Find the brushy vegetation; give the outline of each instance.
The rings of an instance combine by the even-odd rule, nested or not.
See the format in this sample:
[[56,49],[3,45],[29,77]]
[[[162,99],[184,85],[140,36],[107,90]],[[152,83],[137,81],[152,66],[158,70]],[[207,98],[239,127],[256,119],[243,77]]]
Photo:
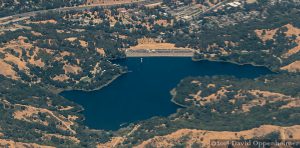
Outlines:
[[[293,3],[285,3],[270,5],[263,0],[256,4],[246,5],[245,8],[214,12],[197,21],[200,28],[192,28],[190,22],[175,19],[169,14],[163,15],[166,11],[159,7],[154,9],[139,8],[148,19],[151,29],[137,23],[125,24],[117,17],[117,23],[113,25],[109,16],[104,15],[107,10],[96,8],[91,10],[92,14],[96,14],[101,20],[99,24],[94,23],[91,14],[75,11],[63,13],[55,13],[41,14],[29,20],[33,22],[53,20],[57,23],[19,23],[32,28],[6,32],[0,36],[1,47],[13,40],[17,40],[21,36],[27,38],[23,41],[42,51],[36,52],[34,48],[23,49],[21,54],[9,48],[0,53],[0,58],[4,59],[7,54],[20,58],[27,63],[28,71],[21,70],[18,66],[10,62],[20,79],[14,80],[1,76],[0,97],[0,132],[4,134],[6,139],[50,145],[70,147],[90,147],[97,142],[105,143],[113,136],[126,136],[123,146],[130,147],[155,136],[168,134],[182,128],[224,131],[222,130],[237,131],[258,127],[263,124],[270,124],[286,126],[300,124],[299,107],[289,108],[279,108],[289,102],[283,101],[267,102],[271,98],[265,97],[267,103],[262,106],[258,105],[251,108],[246,112],[242,110],[242,105],[256,99],[249,91],[256,90],[279,93],[287,97],[300,98],[299,73],[279,72],[275,74],[264,76],[254,79],[241,79],[228,76],[196,77],[185,78],[176,88],[176,94],[172,100],[185,107],[181,108],[175,113],[167,117],[154,117],[150,119],[137,122],[140,126],[134,133],[127,135],[134,126],[132,125],[114,132],[90,130],[81,123],[84,118],[81,114],[81,107],[50,91],[51,90],[77,89],[92,90],[102,86],[117,76],[125,72],[126,68],[110,63],[111,59],[125,58],[124,54],[120,49],[129,47],[137,44],[137,39],[144,37],[159,38],[183,47],[187,46],[197,49],[198,53],[194,58],[199,59],[219,60],[240,63],[249,63],[266,66],[275,71],[279,71],[282,66],[289,64],[300,59],[299,52],[287,58],[280,58],[285,53],[296,45],[295,36],[289,37],[284,34],[287,30],[283,25],[290,24],[299,29],[299,17],[289,17],[299,15],[299,6]],[[56,115],[66,116],[71,115],[78,116],[71,128],[76,131],[76,134],[56,127],[62,123],[40,112],[34,118],[49,122],[48,126],[38,123],[14,119],[14,112],[27,109],[22,106],[23,105],[50,110]],[[219,24],[214,24],[209,18],[216,16],[229,16],[241,11],[246,12],[254,11],[265,12],[245,22],[238,22],[234,25],[223,26]],[[213,101],[203,104],[193,101],[186,101],[190,94],[194,94],[201,89],[200,97],[206,97],[220,90],[223,87],[227,89],[226,95],[219,95],[217,101]],[[273,38],[264,42],[255,33],[255,29],[278,29]],[[42,139],[43,134],[58,134],[66,136],[74,136],[80,140],[80,145],[69,140],[57,138],[46,140]],[[26,8],[16,5],[10,9],[17,9],[21,12],[49,8],[60,7],[60,5],[45,6],[42,0],[35,9]],[[77,73],[67,73],[63,70],[65,64],[75,65],[83,69]],[[29,56],[33,56],[45,63],[45,67],[39,67],[29,63]],[[173,25],[164,26],[152,23],[160,19],[173,20]],[[229,102],[242,91],[244,98],[234,103]],[[52,80],[59,74],[66,75],[69,79],[62,81]],[[146,17],[132,17],[132,21],[145,23]],[[110,9],[112,16],[119,14],[116,10],[120,7],[114,7]],[[60,111],[61,106],[73,106],[71,110]],[[6,14],[8,7],[1,10],[0,16]],[[97,49],[103,49],[106,55],[100,55]],[[98,61],[97,75],[92,72],[96,66]],[[71,55],[61,56],[61,52],[67,52]],[[234,45],[227,46],[225,41],[234,43]],[[31,31],[42,34],[40,36],[34,35]],[[150,19],[151,15],[156,15],[156,19]],[[82,20],[73,17],[78,14]],[[221,48],[229,54],[225,54],[220,51]],[[136,6],[126,6],[127,10]],[[214,87],[206,87],[210,84],[214,84]],[[198,81],[201,85],[191,82]],[[82,46],[83,41],[88,44]],[[55,58],[61,57],[62,61]]]

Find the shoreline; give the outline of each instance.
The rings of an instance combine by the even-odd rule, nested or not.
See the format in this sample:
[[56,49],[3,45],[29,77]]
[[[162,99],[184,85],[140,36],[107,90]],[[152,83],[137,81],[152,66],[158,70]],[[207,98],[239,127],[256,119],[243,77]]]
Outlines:
[[[198,59],[194,58],[194,56],[190,59],[193,59],[191,60],[195,62],[202,61],[218,62],[222,62],[234,64],[242,66],[247,65],[251,65],[257,67],[264,67],[270,70],[271,72],[278,73],[278,71],[273,70],[275,69],[270,69],[270,68],[264,65],[259,65],[252,63],[240,63],[233,61],[216,60],[210,59]],[[170,93],[172,97],[170,101],[175,104],[181,107],[185,108],[189,107],[189,106],[181,104],[175,101],[175,97],[177,92],[176,89],[176,87],[174,88],[170,91]]]
[[156,55],[152,54],[154,55],[130,55],[126,57],[129,58],[144,58],[151,57],[149,58],[154,57],[152,58],[159,57],[169,57],[167,58],[171,57],[170,58],[174,57],[174,58],[178,57],[176,58],[192,58],[192,56],[190,55]]
[[177,49],[138,49],[132,50],[134,49],[128,49],[124,50],[125,52],[126,57],[191,57],[191,59],[194,55],[194,50],[188,49],[184,49],[178,48],[180,49],[175,48]]
[[[78,91],[82,91],[87,92],[96,91],[101,89],[107,86],[113,82],[115,80],[124,74],[128,73],[130,71],[125,71],[115,76],[110,80],[106,83],[96,88],[92,89],[76,89],[72,88],[60,89],[55,89],[51,91],[53,91],[57,94],[61,96],[60,93],[62,93],[64,91],[74,91],[72,90]],[[258,67],[265,67],[271,71],[276,73],[279,71],[276,71],[264,65],[259,65],[252,63],[240,63],[233,61],[216,60],[210,59],[197,59],[193,57],[191,57],[191,60],[195,62],[200,61],[220,62],[222,62],[234,64],[242,66],[245,65],[250,65]],[[174,87],[170,92],[170,93],[172,97],[170,101],[175,104],[181,107],[182,107],[186,108],[190,106],[188,106],[181,104],[175,101],[174,98],[176,94],[176,90]],[[152,58],[159,57],[177,57],[188,58],[184,56],[167,56],[161,55],[159,56],[147,56],[150,57],[154,57]],[[135,57],[129,56],[124,57],[126,58],[122,58],[120,59],[133,58],[137,58],[140,56]],[[84,110],[84,109],[85,108],[81,109]]]
[[[89,92],[99,90],[107,86],[115,80],[124,74],[128,73],[126,72],[122,72],[122,73],[115,76],[110,80],[106,83],[94,89],[89,90],[85,89],[74,89],[70,88],[66,89],[62,89],[50,90],[52,91],[56,94],[78,105],[79,105],[80,109],[75,112],[78,113],[82,114],[82,119],[79,120],[82,121],[82,122],[86,120],[86,118],[82,112],[86,109],[82,106],[83,105],[77,103],[73,101],[68,99],[61,95],[59,94],[65,91],[75,91],[73,90],[78,91],[76,90],[80,91]],[[85,126],[89,128],[89,127],[84,124],[84,126]]]
[[[65,91],[80,91],[89,92],[99,90],[107,86],[115,80],[124,74],[128,73],[128,71],[121,71],[123,72],[119,74],[114,76],[113,78],[112,76],[112,79],[108,81],[104,84],[100,86],[93,89],[81,89],[67,88],[61,89],[63,88],[56,88],[52,86],[46,86],[48,87],[44,89],[47,89],[51,92],[61,97],[78,105],[80,109],[74,112],[81,114],[82,119],[78,119],[79,121],[84,122],[86,119],[85,115],[82,113],[85,109],[82,105],[75,102],[66,98],[59,93],[61,93]],[[82,124],[86,127],[89,128],[86,124]]]
[[193,57],[192,56],[192,61],[196,61],[194,62],[201,61],[205,61],[218,62],[222,62],[234,64],[242,66],[247,65],[251,65],[257,67],[264,67],[275,73],[281,72],[275,69],[272,69],[265,65],[259,65],[252,62],[246,63],[240,63],[233,61],[216,60],[212,59],[197,59]]
[[[101,89],[107,86],[113,82],[115,80],[124,74],[125,74],[131,71],[125,70],[127,71],[122,71],[120,74],[116,75],[110,80],[108,81],[104,84],[100,86],[93,89],[80,89],[68,88],[62,89],[52,88],[52,91],[56,94],[66,99],[66,98],[60,95],[63,91],[71,91],[75,90],[87,92],[96,91]],[[197,59],[193,57],[192,55],[191,60],[195,62],[200,61],[220,62],[224,62],[234,64],[243,66],[244,65],[250,65],[258,67],[265,67],[271,71],[273,72],[277,72],[264,65],[259,65],[252,63],[240,63],[232,61],[217,60],[209,59]],[[177,102],[176,103],[175,97],[177,92],[175,86],[170,92],[171,96],[170,102],[174,103],[176,105],[180,108],[187,108],[191,106],[184,105]],[[180,56],[165,56],[161,55],[159,56],[147,56],[151,58],[151,57],[155,58],[156,57],[179,57],[180,59]],[[123,58],[120,59],[133,58],[137,58],[140,56],[135,57],[127,56]],[[76,111],[79,112],[81,112],[85,110],[84,107],[83,108],[80,104],[81,107],[80,111]],[[82,117],[84,118],[80,121],[84,121],[85,120],[85,116]],[[186,58],[188,57],[181,56],[181,58]],[[116,60],[115,58],[114,60]]]
[[190,106],[183,105],[175,101],[174,99],[177,93],[176,88],[174,88],[170,91],[171,97],[172,95],[171,102],[181,107],[186,108]]
[[123,72],[113,77],[112,78],[112,79],[108,81],[104,84],[100,86],[93,89],[84,89],[68,88],[63,88],[65,89],[59,88],[55,90],[55,87],[52,91],[58,95],[62,96],[59,94],[65,91],[82,91],[87,92],[96,91],[101,89],[107,86],[115,80],[124,74],[128,73],[127,71],[125,72]]

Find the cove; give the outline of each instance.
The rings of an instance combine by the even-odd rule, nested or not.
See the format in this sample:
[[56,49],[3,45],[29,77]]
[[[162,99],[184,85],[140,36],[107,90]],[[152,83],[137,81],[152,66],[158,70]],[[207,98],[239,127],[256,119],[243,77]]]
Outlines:
[[115,130],[119,129],[122,125],[150,118],[154,116],[167,116],[175,112],[180,107],[171,102],[170,90],[174,88],[183,78],[190,76],[232,75],[241,78],[254,78],[259,76],[273,73],[268,68],[249,65],[239,65],[225,62],[200,61],[196,62],[191,60],[191,58],[165,57],[157,57],[155,58],[143,58],[143,61],[139,58],[130,58],[114,61],[116,63],[128,67],[129,72],[121,76],[107,86],[99,90],[89,92],[79,91],[66,91],[61,93],[61,95],[83,106],[85,110],[82,112],[85,116],[85,123],[88,127],[96,129]]

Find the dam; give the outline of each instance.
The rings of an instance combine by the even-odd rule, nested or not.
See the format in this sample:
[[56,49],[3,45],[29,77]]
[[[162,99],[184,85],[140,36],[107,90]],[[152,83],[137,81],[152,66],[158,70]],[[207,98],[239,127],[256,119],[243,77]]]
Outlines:
[[194,50],[190,49],[142,49],[138,50],[126,49],[125,52],[126,56],[129,57],[192,57],[194,54]]

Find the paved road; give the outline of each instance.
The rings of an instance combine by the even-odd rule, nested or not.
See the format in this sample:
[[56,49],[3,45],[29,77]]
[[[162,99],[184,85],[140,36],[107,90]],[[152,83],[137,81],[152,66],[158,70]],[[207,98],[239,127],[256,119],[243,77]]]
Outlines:
[[32,16],[34,16],[40,13],[46,13],[51,11],[62,12],[73,10],[79,10],[77,11],[89,9],[96,7],[109,7],[121,5],[129,5],[137,3],[140,3],[145,5],[159,2],[162,0],[138,0],[138,1],[127,3],[123,3],[105,4],[100,4],[88,5],[84,5],[72,7],[67,7],[51,9],[35,11],[18,14],[10,16],[0,18],[0,25],[4,25],[8,24],[12,22],[16,22],[22,20],[27,19]]
[[[139,0],[135,2],[126,3],[122,3],[106,4],[85,5],[84,5],[72,7],[67,7],[59,8],[44,10],[35,11],[23,13],[5,17],[0,18],[0,26],[3,25],[5,25],[10,23],[28,19],[29,18],[32,16],[34,16],[40,13],[46,13],[51,11],[62,12],[73,10],[77,10],[79,11],[96,7],[109,7],[121,5],[130,5],[136,3],[144,4],[145,5],[160,2],[163,0]],[[191,16],[200,15],[197,17],[201,17],[217,8],[218,7],[232,0],[224,0],[224,1],[210,8],[204,12],[199,15],[199,13],[196,13]],[[193,17],[189,18],[192,19],[192,18]],[[190,21],[192,20],[187,20]]]

